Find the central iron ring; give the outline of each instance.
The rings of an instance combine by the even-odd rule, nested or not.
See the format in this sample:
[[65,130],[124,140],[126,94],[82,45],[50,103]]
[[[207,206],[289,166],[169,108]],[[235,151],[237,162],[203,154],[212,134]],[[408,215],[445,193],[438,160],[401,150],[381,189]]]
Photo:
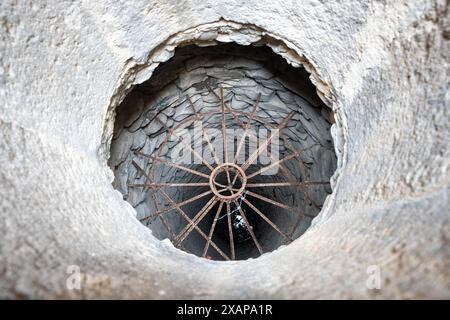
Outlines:
[[[225,201],[230,201],[234,200],[238,198],[243,194],[246,187],[247,178],[242,168],[237,165],[233,163],[225,163],[216,167],[212,172],[209,179],[209,184],[212,192],[219,198]],[[226,184],[222,183],[220,179],[220,175],[225,175],[224,180],[226,177]],[[216,188],[221,186],[221,189]]]

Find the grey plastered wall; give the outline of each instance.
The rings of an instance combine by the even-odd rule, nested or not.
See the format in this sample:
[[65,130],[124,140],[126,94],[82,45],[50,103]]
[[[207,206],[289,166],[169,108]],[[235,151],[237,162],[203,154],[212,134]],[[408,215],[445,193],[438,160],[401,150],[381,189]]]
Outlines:
[[[15,2],[6,0],[1,3],[0,66],[0,295],[6,298],[18,297],[231,298],[362,298],[449,297],[450,292],[449,107],[449,11],[447,1],[282,1],[161,1],[93,2],[81,1]],[[158,241],[135,217],[135,211],[112,186],[113,175],[107,164],[116,107],[133,85],[147,80],[158,63],[168,60],[177,44],[204,39],[249,44],[263,35],[281,41],[289,50],[280,51],[306,67],[321,96],[335,112],[337,118],[332,130],[339,164],[332,184],[333,192],[322,211],[305,234],[292,244],[254,260],[230,263],[208,262],[174,249],[168,241]],[[82,290],[67,290],[68,265],[78,265],[82,273]],[[380,290],[369,290],[366,285],[369,265],[379,265],[382,279]]]

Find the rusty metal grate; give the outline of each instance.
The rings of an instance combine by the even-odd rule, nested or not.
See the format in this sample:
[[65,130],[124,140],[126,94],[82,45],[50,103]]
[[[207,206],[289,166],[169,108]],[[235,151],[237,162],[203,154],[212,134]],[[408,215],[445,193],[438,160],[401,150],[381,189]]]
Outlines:
[[[295,113],[289,113],[280,124],[274,125],[256,114],[261,94],[255,100],[249,112],[233,109],[224,98],[223,88],[219,88],[219,94],[209,87],[210,92],[215,96],[220,107],[217,111],[199,112],[188,96],[186,97],[193,114],[173,128],[168,127],[156,114],[154,119],[164,128],[166,134],[165,139],[156,154],[146,154],[140,151],[134,151],[137,158],[131,162],[144,177],[145,183],[128,184],[132,188],[138,188],[151,191],[151,201],[155,211],[141,219],[142,223],[150,224],[158,218],[170,234],[170,239],[174,246],[187,251],[183,246],[185,239],[195,230],[205,241],[202,254],[203,258],[211,258],[208,254],[209,250],[214,250],[225,260],[236,260],[235,245],[245,240],[252,241],[260,255],[265,252],[247,216],[250,211],[273,228],[286,245],[293,241],[292,236],[298,227],[302,217],[309,216],[304,209],[288,205],[254,191],[255,188],[294,188],[301,194],[304,201],[321,209],[308,195],[308,187],[313,186],[328,185],[330,181],[310,181],[306,179],[300,179],[291,173],[285,165],[287,161],[295,161],[303,177],[307,177],[306,167],[300,156],[313,145],[298,151],[294,149],[289,139],[283,132]],[[223,158],[222,162],[211,142],[211,138],[203,128],[203,137],[214,159],[212,164],[195,150],[193,146],[177,136],[176,129],[189,121],[204,121],[205,117],[220,116],[223,141]],[[175,138],[187,148],[201,163],[205,172],[165,159],[161,155],[162,146],[168,143],[171,137]],[[289,152],[280,159],[273,158],[270,153],[271,163],[251,173],[247,170],[268,145],[276,134]],[[297,220],[290,230],[283,230],[269,218],[262,208],[258,208],[257,204],[262,202],[284,209],[297,215]],[[258,140],[250,128],[256,121],[273,131],[240,166],[237,162],[237,158],[245,144],[246,139]],[[182,181],[170,183],[156,181],[155,170],[157,165],[169,166],[205,181],[201,182]],[[231,158],[229,154],[227,139],[227,117],[232,119],[244,131]],[[173,200],[164,189],[171,188],[187,188],[189,187],[206,187],[210,189],[177,203]],[[217,222],[226,217],[227,223],[229,246],[228,250],[221,249],[213,240]],[[186,222],[185,227],[176,234],[165,218],[166,213],[176,211]],[[277,165],[284,177],[283,181],[254,182],[255,177],[261,178],[263,173]],[[209,200],[190,217],[182,207],[209,197]],[[200,228],[199,223],[208,215],[214,215],[207,233]],[[152,168],[147,173],[140,164],[141,158],[152,159]],[[165,202],[165,209],[161,209],[156,198],[157,193]],[[242,210],[244,203],[249,211]]]

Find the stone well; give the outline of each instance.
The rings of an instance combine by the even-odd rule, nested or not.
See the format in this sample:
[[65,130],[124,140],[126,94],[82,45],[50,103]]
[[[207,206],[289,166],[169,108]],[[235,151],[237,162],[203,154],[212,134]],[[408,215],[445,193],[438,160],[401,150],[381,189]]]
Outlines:
[[[450,143],[449,10],[447,1],[287,1],[128,1],[122,4],[105,1],[68,1],[20,2],[5,0],[0,5],[0,298],[238,298],[450,298]],[[132,156],[128,151],[156,144],[157,139],[147,139],[156,129],[143,126],[143,111],[161,108],[161,98],[175,96],[174,111],[165,120],[183,112],[186,91],[199,108],[213,98],[201,85],[203,75],[192,71],[209,68],[223,71],[213,86],[222,86],[236,107],[261,93],[261,111],[277,123],[288,108],[297,112],[290,141],[297,142],[315,138],[321,147],[305,155],[310,174],[330,182],[328,186],[312,193],[318,206],[288,246],[261,231],[261,238],[270,250],[259,256],[251,250],[235,261],[203,258],[195,254],[196,240],[187,241],[187,251],[176,248],[157,225],[147,226],[139,221],[150,201],[140,201],[128,188]],[[272,75],[273,67],[281,76],[294,75],[291,85],[280,82],[279,96]],[[176,61],[189,58],[190,64],[182,63],[184,70],[176,69]],[[292,225],[292,221],[281,218],[279,225]],[[136,136],[143,127],[151,131]],[[296,206],[306,207],[299,197]],[[245,81],[253,84],[243,90]]]

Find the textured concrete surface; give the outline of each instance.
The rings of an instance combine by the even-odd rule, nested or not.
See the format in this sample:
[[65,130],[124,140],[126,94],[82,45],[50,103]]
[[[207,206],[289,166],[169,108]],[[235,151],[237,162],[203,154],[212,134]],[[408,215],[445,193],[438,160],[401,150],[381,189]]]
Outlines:
[[[0,297],[8,298],[299,298],[450,298],[450,180],[449,5],[448,1],[250,1],[129,1],[122,3],[115,1],[80,2],[58,1],[38,2],[5,0],[0,6]],[[135,211],[112,186],[113,174],[107,164],[116,108],[132,87],[148,79],[158,64],[170,58],[175,47],[191,43],[232,42],[247,45],[261,40],[294,65],[300,62],[310,73],[319,95],[335,112],[336,122],[332,129],[338,160],[336,173],[332,180],[333,194],[327,198],[324,208],[304,235],[290,245],[256,259],[229,263],[206,261],[173,248],[169,241],[158,241],[135,217]],[[78,265],[82,274],[81,290],[69,290],[66,284],[69,265]],[[367,287],[368,266],[379,266],[381,278],[380,289],[372,290]]]

